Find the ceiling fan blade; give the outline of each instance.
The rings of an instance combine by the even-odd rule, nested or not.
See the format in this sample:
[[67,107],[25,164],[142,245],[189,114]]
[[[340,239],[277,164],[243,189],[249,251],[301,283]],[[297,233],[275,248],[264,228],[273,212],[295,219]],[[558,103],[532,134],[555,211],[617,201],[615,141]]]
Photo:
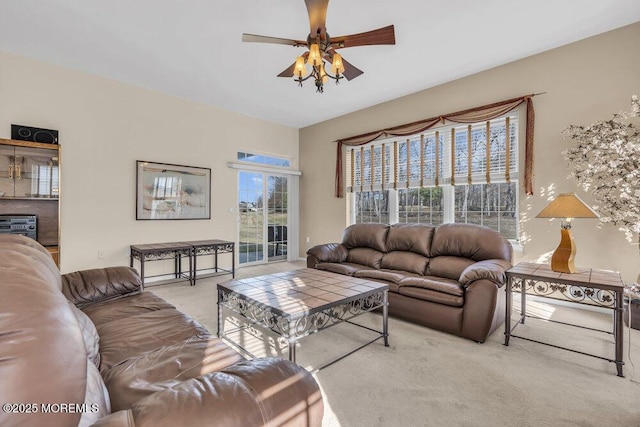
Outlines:
[[250,42],[267,43],[288,45],[295,46],[306,46],[308,42],[298,40],[281,38],[243,33],[242,38],[242,42]]
[[296,64],[295,61],[293,64],[276,76],[279,77],[293,77]]
[[[276,76],[279,77],[293,77],[295,69],[296,63],[294,62],[293,64]],[[301,56],[306,59],[308,57],[309,53],[310,52],[306,52]]]
[[304,0],[308,11],[310,28],[310,34],[313,39],[319,32],[320,34],[320,38],[324,40],[326,37],[326,16],[329,0]]
[[331,37],[331,45],[336,48],[343,48],[367,45],[395,45],[395,40],[394,25],[389,26],[366,32],[351,35],[335,37]]
[[[345,69],[343,74],[345,78],[349,81],[363,74],[363,71],[359,69],[350,63],[342,57],[342,62]],[[331,49],[327,53],[326,58],[329,63],[333,63],[333,54],[337,53],[335,50]]]
[[345,70],[343,74],[345,78],[349,81],[363,74],[363,71],[354,66],[343,58],[342,61],[345,68]]

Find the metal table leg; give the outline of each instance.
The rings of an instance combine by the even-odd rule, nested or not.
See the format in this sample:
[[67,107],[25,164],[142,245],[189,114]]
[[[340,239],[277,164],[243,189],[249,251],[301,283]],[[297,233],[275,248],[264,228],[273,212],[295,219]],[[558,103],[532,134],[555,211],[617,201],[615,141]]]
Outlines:
[[220,302],[222,298],[222,293],[219,289],[218,292],[217,314],[218,321],[217,324],[217,336],[220,340],[224,337],[224,323],[222,311],[223,311],[223,307],[221,306]]
[[388,335],[388,291],[386,290],[384,291],[383,302],[383,329],[384,345],[389,348]]
[[296,332],[295,323],[289,319],[288,326],[288,336],[287,336],[289,355],[289,360],[295,363],[296,361],[296,345],[297,337]]
[[144,288],[145,281],[144,264],[145,255],[144,254],[140,254],[140,260],[139,258],[140,263],[140,267],[141,285],[141,290],[145,289]]
[[623,318],[623,292],[616,292],[615,295],[616,301],[614,311],[614,329],[615,351],[615,360],[617,371],[617,375],[624,378],[623,371],[623,367],[624,363],[623,358]]
[[505,321],[505,333],[504,331],[505,338],[504,345],[507,346],[509,345],[509,342],[511,330],[511,322],[512,300],[512,278],[508,277],[505,287],[506,296]]
[[527,280],[523,279],[521,281],[521,316],[520,323],[523,324],[525,323],[526,313],[526,290],[527,286],[526,281]]

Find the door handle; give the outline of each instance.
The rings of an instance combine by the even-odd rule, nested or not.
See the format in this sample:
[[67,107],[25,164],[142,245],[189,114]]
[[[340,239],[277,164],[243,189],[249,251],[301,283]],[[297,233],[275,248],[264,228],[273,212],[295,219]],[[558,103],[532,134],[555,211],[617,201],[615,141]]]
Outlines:
[[16,179],[21,179],[21,166],[20,164],[16,164],[15,166],[16,170]]
[[13,172],[14,166],[11,162],[9,165],[8,171],[9,173],[9,179],[13,179]]

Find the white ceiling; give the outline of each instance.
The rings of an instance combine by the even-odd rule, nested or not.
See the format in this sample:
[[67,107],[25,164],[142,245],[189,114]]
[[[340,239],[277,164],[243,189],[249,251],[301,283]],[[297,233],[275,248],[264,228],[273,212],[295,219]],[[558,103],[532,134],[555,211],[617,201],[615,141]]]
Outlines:
[[343,80],[338,87],[329,81],[323,94],[315,93],[313,82],[309,81],[300,89],[292,79],[275,77],[304,51],[290,46],[240,42],[242,32],[304,40],[309,32],[307,10],[302,0],[0,0],[0,50],[64,66],[293,127],[300,128],[424,89],[625,25],[640,21],[640,0],[331,0],[327,15],[327,31],[334,36],[357,33],[395,24],[396,46],[365,46],[340,50],[345,59],[364,71],[363,75],[349,82]]

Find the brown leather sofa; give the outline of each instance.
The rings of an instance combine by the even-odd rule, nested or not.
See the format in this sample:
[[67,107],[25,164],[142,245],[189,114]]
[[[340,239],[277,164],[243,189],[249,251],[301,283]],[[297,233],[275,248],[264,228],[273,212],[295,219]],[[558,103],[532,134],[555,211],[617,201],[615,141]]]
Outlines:
[[0,402],[4,405],[0,414],[0,426],[154,426],[321,426],[323,405],[318,384],[306,370],[287,360],[276,358],[246,360],[207,331],[202,325],[153,293],[140,291],[141,281],[136,271],[128,267],[116,267],[83,271],[61,276],[49,253],[35,241],[26,237],[1,234],[0,239]]
[[482,342],[504,321],[505,309],[505,297],[500,288],[506,283],[505,271],[511,267],[513,246],[499,233],[486,227],[467,224],[445,224],[438,226],[418,224],[370,224],[354,224],[344,231],[342,242],[315,246],[307,251],[307,267],[353,276],[382,281],[389,285],[389,314],[428,327]]

